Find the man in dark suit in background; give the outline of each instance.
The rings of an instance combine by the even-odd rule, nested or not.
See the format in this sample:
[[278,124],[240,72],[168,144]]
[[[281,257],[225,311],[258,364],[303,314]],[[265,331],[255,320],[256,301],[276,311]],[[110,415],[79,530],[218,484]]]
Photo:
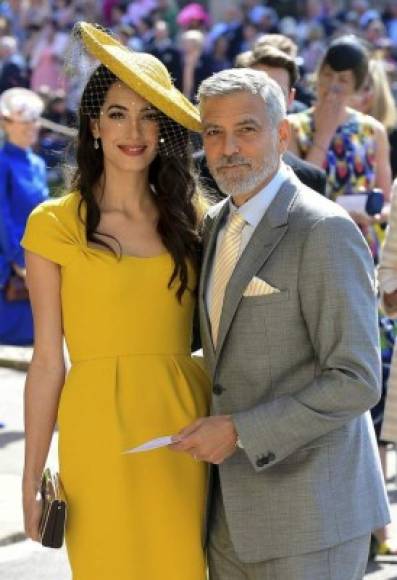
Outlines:
[[28,87],[29,83],[27,68],[23,58],[19,53],[18,50],[17,40],[11,36],[5,36],[0,39],[0,93],[1,93],[10,88],[19,87]]
[[[254,46],[254,50],[246,56],[247,62],[245,66],[266,72],[272,79],[276,81],[281,88],[286,99],[287,107],[287,111],[291,110],[295,96],[295,85],[299,77],[299,70],[295,60],[290,56],[279,49],[268,44]],[[284,162],[291,167],[302,182],[320,193],[325,195],[326,180],[325,173],[317,168],[312,164],[302,160],[290,152],[286,152],[283,156]],[[238,66],[238,56],[235,64]]]
[[168,24],[164,20],[160,20],[155,23],[154,30],[154,37],[151,44],[147,48],[148,51],[162,61],[170,73],[175,85],[178,89],[182,90],[183,78],[182,56],[180,51],[174,44],[170,37]]

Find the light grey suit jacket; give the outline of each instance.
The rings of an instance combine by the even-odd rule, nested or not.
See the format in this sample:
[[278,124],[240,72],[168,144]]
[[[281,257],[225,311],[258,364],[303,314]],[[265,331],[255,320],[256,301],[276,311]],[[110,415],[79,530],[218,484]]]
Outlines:
[[[214,352],[205,297],[207,280],[214,253],[217,233],[228,211],[227,199],[210,209],[204,224],[204,255],[199,294],[201,333],[206,363],[213,382],[212,414],[233,414],[245,450],[238,449],[219,469],[226,514],[233,544],[240,559],[245,562],[255,562],[320,550],[365,534],[389,521],[388,503],[381,473],[373,427],[367,410],[378,401],[380,394],[380,361],[373,262],[363,236],[347,214],[334,203],[323,198],[291,176],[281,187],[238,262],[226,290],[219,331],[218,347]],[[243,292],[254,275],[281,291],[263,296],[243,296]]]

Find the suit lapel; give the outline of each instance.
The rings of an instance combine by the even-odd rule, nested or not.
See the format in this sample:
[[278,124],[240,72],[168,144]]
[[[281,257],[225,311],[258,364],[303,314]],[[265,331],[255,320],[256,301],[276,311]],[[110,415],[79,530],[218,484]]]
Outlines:
[[219,203],[220,207],[214,218],[210,218],[212,223],[208,225],[208,239],[204,241],[204,254],[201,269],[199,288],[199,302],[202,342],[203,346],[206,345],[206,352],[214,356],[214,352],[209,315],[207,308],[206,296],[208,279],[212,266],[214,253],[216,248],[216,242],[219,229],[228,213],[229,207],[228,198]]
[[246,287],[252,278],[268,259],[285,234],[288,228],[288,218],[294,200],[297,194],[297,188],[293,181],[288,180],[283,183],[274,200],[258,225],[237,264],[226,289],[219,329],[217,347],[215,357],[215,365],[218,360],[226,337],[233,319]]

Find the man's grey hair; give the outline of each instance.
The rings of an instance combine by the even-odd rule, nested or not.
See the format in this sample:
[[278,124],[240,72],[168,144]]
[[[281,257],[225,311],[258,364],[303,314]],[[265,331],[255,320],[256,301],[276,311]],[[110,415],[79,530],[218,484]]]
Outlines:
[[197,97],[200,109],[205,100],[212,97],[229,95],[240,92],[247,92],[252,94],[261,96],[265,105],[267,121],[274,130],[286,116],[286,108],[285,97],[279,85],[264,72],[248,68],[233,68],[224,70],[211,76],[202,82],[198,91]]

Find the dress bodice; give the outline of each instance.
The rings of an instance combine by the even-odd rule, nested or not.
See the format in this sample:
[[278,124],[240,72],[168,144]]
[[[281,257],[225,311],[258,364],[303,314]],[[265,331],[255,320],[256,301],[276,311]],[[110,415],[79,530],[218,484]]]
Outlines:
[[[171,255],[166,253],[146,258],[130,256],[115,257],[110,251],[90,247],[86,244],[84,225],[78,215],[79,194],[73,193],[58,200],[52,200],[39,206],[30,217],[23,241],[23,247],[61,265],[61,292],[64,333],[72,361],[117,356],[140,354],[183,354],[190,353],[194,299],[193,293],[187,289],[180,304],[176,296],[177,285],[167,288],[174,266]],[[195,275],[193,269],[189,268],[190,276],[189,287],[195,288]]]

